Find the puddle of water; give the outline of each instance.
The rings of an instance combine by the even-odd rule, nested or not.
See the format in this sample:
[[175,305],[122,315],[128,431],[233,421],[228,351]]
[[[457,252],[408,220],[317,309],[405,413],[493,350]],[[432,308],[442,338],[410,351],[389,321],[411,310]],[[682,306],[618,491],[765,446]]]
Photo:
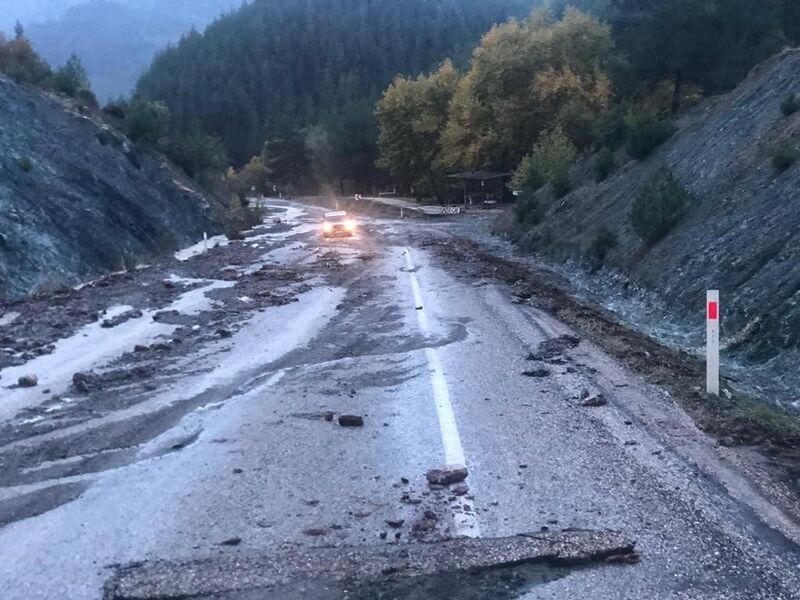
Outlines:
[[[9,417],[17,410],[26,407],[38,406],[47,399],[40,390],[48,388],[55,394],[62,394],[68,389],[74,373],[102,368],[139,344],[150,343],[162,335],[169,335],[176,329],[175,325],[154,322],[152,318],[155,310],[145,310],[141,317],[130,319],[111,329],[103,329],[100,321],[86,325],[71,336],[57,340],[53,353],[37,357],[20,366],[8,367],[0,371],[0,382],[14,382],[23,375],[36,374],[40,380],[37,388],[17,388],[4,391],[4,400],[0,407],[0,419]],[[211,281],[205,286],[185,292],[163,310],[177,311],[184,315],[196,315],[211,308],[214,301],[206,296],[212,290],[234,286],[235,282]],[[130,306],[119,305],[110,307],[103,318],[110,319],[132,310]]]
[[174,254],[175,258],[180,261],[186,261],[196,256],[200,255],[213,248],[227,246],[231,241],[224,235],[219,235],[208,238],[208,240],[202,240],[195,244],[179,251]]
[[12,324],[21,314],[17,312],[9,312],[3,314],[0,318],[0,327],[4,327]]

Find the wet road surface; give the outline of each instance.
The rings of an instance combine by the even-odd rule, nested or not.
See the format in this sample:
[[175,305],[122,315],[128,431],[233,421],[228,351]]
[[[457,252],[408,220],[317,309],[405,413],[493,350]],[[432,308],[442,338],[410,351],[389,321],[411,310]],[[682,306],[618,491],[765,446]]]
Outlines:
[[[144,270],[124,282],[82,293],[83,300],[111,293],[106,320],[123,314],[120,325],[75,324],[50,354],[23,360],[0,371],[0,577],[3,600],[97,599],[118,565],[164,560],[186,569],[199,560],[224,583],[229,559],[321,547],[383,547],[464,537],[490,539],[531,532],[614,530],[637,542],[638,564],[598,564],[501,573],[446,586],[453,598],[673,598],[680,599],[800,598],[800,528],[766,501],[736,468],[736,455],[701,434],[673,400],[543,312],[515,301],[505,282],[465,278],[458,261],[442,259],[430,246],[448,239],[447,222],[367,218],[355,239],[322,240],[317,233],[321,209],[273,202],[267,224],[242,241]],[[395,589],[367,588],[356,593],[301,586],[293,597],[434,598],[443,593],[429,577]],[[425,472],[449,464],[465,464],[470,474],[462,484],[430,488]],[[143,304],[141,289],[170,289],[162,305]],[[25,373],[36,373],[41,385],[28,389],[10,385]],[[237,592],[213,597],[290,597],[285,588],[282,595]],[[363,427],[340,427],[341,415],[362,416]],[[84,387],[74,372],[90,373]],[[158,598],[158,580],[147,593]]]

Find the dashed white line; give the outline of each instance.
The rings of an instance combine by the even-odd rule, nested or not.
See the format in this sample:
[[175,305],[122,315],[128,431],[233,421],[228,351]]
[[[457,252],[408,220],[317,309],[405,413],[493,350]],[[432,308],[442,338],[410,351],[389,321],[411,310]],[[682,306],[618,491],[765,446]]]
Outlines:
[[[444,371],[438,352],[435,348],[425,348],[425,356],[429,369],[441,436],[444,448],[445,460],[448,465],[466,465],[466,460],[454,412]],[[420,328],[426,336],[433,332],[427,315],[418,278],[410,249],[405,248],[405,260],[412,287],[417,318]],[[465,510],[454,514],[456,536],[480,537],[480,529],[476,518],[472,501],[464,500]]]

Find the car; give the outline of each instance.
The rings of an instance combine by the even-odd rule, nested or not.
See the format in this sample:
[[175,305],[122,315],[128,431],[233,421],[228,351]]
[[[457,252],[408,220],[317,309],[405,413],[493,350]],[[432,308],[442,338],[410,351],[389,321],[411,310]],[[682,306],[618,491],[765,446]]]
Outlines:
[[322,233],[324,238],[337,237],[351,237],[355,234],[356,228],[356,224],[355,220],[348,216],[347,212],[343,211],[329,212],[324,214],[322,226]]

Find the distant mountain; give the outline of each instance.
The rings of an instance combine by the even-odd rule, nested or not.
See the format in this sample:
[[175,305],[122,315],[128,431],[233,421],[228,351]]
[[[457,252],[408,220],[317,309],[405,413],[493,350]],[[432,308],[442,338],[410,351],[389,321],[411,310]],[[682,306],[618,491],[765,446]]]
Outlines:
[[[32,19],[26,27],[26,33],[40,54],[53,66],[63,64],[72,52],[77,53],[84,62],[95,92],[101,101],[129,93],[156,53],[194,27],[202,29],[217,16],[241,4],[241,0],[86,0],[76,4],[74,0],[30,0],[21,4]],[[46,14],[47,7],[56,17],[36,23],[36,18]]]
[[20,21],[23,25],[29,25],[40,22],[59,18],[71,7],[82,3],[87,0],[11,0],[8,6],[4,6],[0,14],[0,31],[11,32],[16,22]]

